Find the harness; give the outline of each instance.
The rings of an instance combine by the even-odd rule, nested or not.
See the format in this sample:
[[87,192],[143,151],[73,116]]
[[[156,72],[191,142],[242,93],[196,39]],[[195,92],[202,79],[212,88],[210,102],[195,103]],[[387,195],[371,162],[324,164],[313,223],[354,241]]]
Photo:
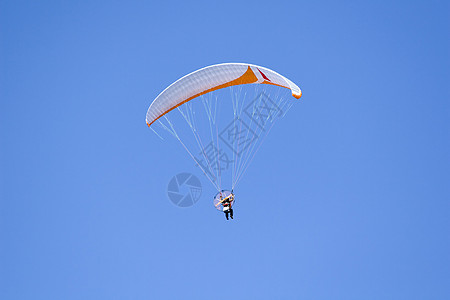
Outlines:
[[235,195],[231,194],[230,195],[223,199],[218,203],[215,205],[217,206],[221,204],[222,204],[223,208],[223,211],[226,212],[230,210],[232,205],[232,203],[234,200],[234,196]]

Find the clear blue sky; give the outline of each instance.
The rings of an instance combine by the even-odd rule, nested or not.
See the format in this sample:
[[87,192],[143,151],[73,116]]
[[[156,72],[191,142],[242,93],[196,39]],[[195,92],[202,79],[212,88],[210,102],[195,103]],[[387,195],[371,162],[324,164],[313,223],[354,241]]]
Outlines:
[[[0,299],[446,299],[450,299],[450,117],[449,2],[445,1],[244,1],[200,2],[100,1],[1,1],[0,8]],[[303,88],[304,96],[270,134],[240,184],[235,220],[228,222],[211,206],[213,191],[179,145],[161,142],[145,125],[145,112],[156,95],[174,80],[198,68],[221,62],[247,62],[266,66],[282,73]],[[198,173],[205,188],[199,202],[191,208],[179,209],[168,200],[166,189],[170,178],[181,171]]]

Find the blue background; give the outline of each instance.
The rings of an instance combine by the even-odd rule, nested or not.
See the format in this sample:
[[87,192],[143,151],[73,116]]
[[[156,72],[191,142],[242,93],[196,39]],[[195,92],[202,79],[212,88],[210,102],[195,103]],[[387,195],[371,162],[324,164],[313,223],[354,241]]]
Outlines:
[[[450,204],[449,1],[278,1],[166,2],[157,4],[149,1],[2,1],[0,5],[0,181],[0,299],[450,299]],[[201,67],[222,62],[249,62],[272,68],[296,82],[303,89],[303,97],[270,134],[239,185],[235,220],[227,222],[211,205],[213,190],[180,146],[162,142],[145,125],[145,112],[159,92],[178,78]],[[204,186],[201,200],[191,208],[181,209],[169,202],[166,191],[169,180],[181,171],[197,173]]]

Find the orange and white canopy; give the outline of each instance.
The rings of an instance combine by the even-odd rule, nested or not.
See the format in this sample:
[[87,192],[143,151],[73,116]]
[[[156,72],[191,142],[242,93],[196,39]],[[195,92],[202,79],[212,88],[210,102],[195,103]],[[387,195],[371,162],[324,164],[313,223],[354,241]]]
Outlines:
[[197,97],[216,90],[232,86],[246,84],[270,84],[290,89],[294,97],[298,99],[301,97],[302,93],[299,87],[290,80],[270,69],[255,65],[242,63],[225,63],[206,67],[193,72],[177,80],[157,96],[148,109],[146,117],[146,122],[149,127],[152,124],[162,116],[181,105]]

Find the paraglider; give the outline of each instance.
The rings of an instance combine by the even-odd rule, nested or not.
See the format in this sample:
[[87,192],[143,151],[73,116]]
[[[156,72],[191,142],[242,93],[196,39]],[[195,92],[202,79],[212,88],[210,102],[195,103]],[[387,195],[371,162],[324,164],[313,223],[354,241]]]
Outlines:
[[[155,125],[163,129],[178,140],[217,191],[218,193],[214,199],[215,207],[224,212],[227,218],[233,218],[233,206],[235,199],[233,191],[250,164],[259,148],[276,121],[284,116],[293,104],[292,98],[282,92],[287,90],[296,100],[303,96],[300,88],[287,78],[268,68],[246,63],[225,63],[206,67],[193,72],[177,80],[160,93],[151,104],[146,115],[146,123],[158,136],[162,138],[155,130]],[[222,190],[222,186],[230,187],[230,191]]]
[[233,208],[235,197],[234,192],[230,191],[223,190],[216,194],[214,198],[214,205],[218,210],[222,210],[224,213],[227,220],[229,220],[230,216],[232,220],[233,218]]

